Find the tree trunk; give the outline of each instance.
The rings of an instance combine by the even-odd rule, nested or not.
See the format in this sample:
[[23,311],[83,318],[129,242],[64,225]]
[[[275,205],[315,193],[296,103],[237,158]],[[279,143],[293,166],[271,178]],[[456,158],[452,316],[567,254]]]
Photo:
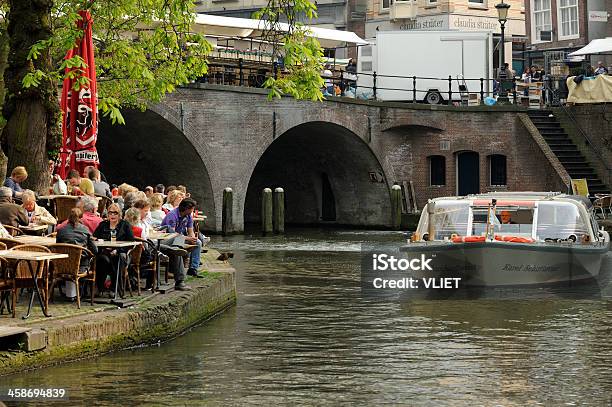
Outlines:
[[[6,27],[3,23],[1,30],[0,37],[0,112],[4,104],[6,89],[4,79],[4,74],[7,64],[9,45],[9,39]],[[0,182],[6,178],[7,163],[8,159],[0,147]],[[6,123],[4,117],[0,117],[0,135]]]
[[10,0],[8,19],[9,50],[8,65],[4,77],[8,92],[3,111],[7,123],[2,132],[2,146],[8,157],[8,171],[19,165],[25,166],[29,175],[24,186],[39,192],[47,192],[49,185],[48,159],[50,151],[55,151],[59,148],[60,120],[57,86],[53,81],[43,80],[37,88],[23,89],[22,80],[27,73],[37,69],[47,72],[51,72],[51,61],[48,54],[41,54],[36,61],[28,61],[27,56],[31,46],[39,41],[51,38],[50,15],[53,0]]

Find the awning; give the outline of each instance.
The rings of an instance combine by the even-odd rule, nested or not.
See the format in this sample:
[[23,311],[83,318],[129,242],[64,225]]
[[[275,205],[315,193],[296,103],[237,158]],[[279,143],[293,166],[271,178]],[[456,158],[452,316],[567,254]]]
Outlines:
[[[269,23],[259,20],[220,16],[205,14],[197,14],[195,21],[195,25],[192,29],[196,32],[209,36],[245,37],[259,37],[264,29],[269,26]],[[322,47],[327,48],[332,48],[346,44],[367,45],[368,43],[352,32],[323,28],[309,26],[305,26],[308,36],[318,39]],[[276,29],[282,32],[289,32],[289,25],[285,23],[278,23]]]
[[612,37],[605,38],[592,40],[589,44],[582,48],[576,51],[569,54],[569,56],[593,55],[596,54],[612,54]]

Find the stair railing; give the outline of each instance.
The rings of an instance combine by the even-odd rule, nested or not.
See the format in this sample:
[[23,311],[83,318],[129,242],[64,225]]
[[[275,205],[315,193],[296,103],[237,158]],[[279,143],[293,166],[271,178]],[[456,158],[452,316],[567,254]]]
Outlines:
[[[612,183],[612,168],[610,167],[598,148],[595,147],[588,136],[583,130],[577,121],[574,116],[566,106],[562,103],[558,104],[563,110],[565,114],[569,117],[575,127],[590,147],[592,151],[594,151],[596,155],[601,162],[608,173],[607,185],[608,184]],[[545,86],[546,90],[552,93],[554,91],[550,85],[550,81],[546,81]]]

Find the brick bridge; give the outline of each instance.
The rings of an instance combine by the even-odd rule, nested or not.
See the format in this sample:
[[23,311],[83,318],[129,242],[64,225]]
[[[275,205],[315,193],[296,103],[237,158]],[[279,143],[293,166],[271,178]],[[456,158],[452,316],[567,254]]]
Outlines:
[[[102,122],[98,144],[103,171],[111,182],[127,182],[141,187],[158,183],[186,185],[208,216],[207,229],[220,231],[223,188],[230,187],[234,190],[233,229],[237,232],[244,231],[244,224],[260,220],[260,191],[265,187],[283,187],[286,192],[286,220],[288,224],[338,224],[370,227],[391,225],[390,188],[394,183],[407,186],[412,182],[419,210],[431,197],[457,194],[462,191],[521,190],[566,190],[569,179],[566,172],[522,110],[512,107],[452,107],[373,102],[338,98],[322,102],[298,101],[288,97],[268,102],[265,91],[259,89],[201,85],[178,90],[145,112],[125,111],[126,126],[114,126]],[[501,184],[492,187],[492,179]]]

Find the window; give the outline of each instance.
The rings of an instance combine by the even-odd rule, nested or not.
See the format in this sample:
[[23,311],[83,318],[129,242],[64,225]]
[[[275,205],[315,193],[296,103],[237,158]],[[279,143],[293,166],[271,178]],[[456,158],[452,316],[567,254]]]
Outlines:
[[558,21],[559,39],[564,39],[579,38],[578,8],[578,0],[558,0]]
[[429,157],[430,177],[430,186],[441,186],[446,185],[446,168],[445,157],[436,155]]
[[542,31],[550,32],[552,30],[551,13],[551,0],[532,0],[532,38],[534,38],[536,42],[551,41],[547,39],[542,39]]
[[389,9],[391,4],[393,4],[393,0],[381,0],[381,9],[383,10],[387,10]]
[[468,7],[482,8],[486,8],[487,6],[487,0],[468,0]]
[[490,186],[507,186],[506,160],[506,156],[502,155],[492,155],[489,157],[490,173]]

